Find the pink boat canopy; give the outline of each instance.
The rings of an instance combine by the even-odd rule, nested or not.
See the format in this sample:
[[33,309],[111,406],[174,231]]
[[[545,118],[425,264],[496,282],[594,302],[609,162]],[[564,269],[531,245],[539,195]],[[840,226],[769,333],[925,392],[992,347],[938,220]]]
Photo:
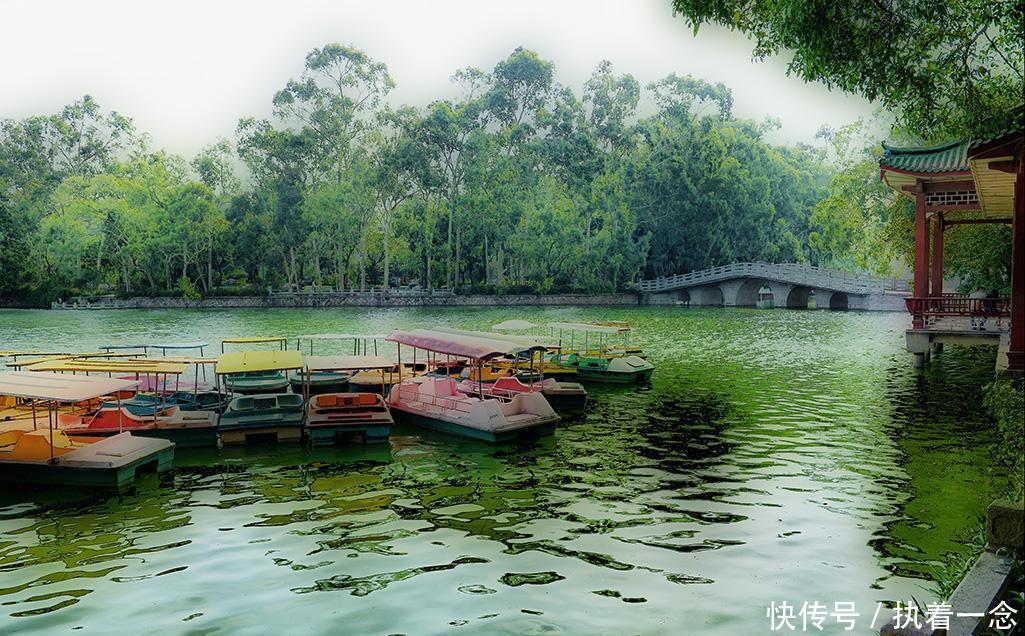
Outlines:
[[387,341],[406,345],[431,352],[479,360],[510,354],[515,354],[524,350],[524,345],[503,340],[447,333],[423,329],[407,331],[394,331],[387,337]]

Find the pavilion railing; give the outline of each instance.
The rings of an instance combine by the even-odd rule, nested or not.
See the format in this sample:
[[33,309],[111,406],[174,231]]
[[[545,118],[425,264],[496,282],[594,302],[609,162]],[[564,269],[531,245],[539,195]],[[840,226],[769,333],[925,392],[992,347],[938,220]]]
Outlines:
[[908,282],[894,278],[881,278],[861,275],[804,264],[790,263],[777,264],[767,263],[735,263],[676,275],[638,281],[637,288],[640,292],[657,292],[738,278],[758,278],[851,293],[883,293],[887,291],[909,292]]
[[952,294],[945,294],[938,297],[911,297],[904,299],[908,310],[913,315],[936,316],[995,316],[1006,317],[1010,315],[1010,296],[1004,296],[981,298],[971,298],[966,295]]

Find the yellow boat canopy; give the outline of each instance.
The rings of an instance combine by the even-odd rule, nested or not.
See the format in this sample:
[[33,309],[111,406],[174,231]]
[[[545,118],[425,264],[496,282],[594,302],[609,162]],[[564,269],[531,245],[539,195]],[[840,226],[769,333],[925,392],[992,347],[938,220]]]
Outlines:
[[222,340],[222,343],[244,344],[249,343],[265,343],[276,342],[283,343],[288,340],[284,337],[239,337],[237,338],[227,338]]
[[148,360],[156,362],[163,362],[192,365],[209,365],[218,363],[218,358],[214,357],[175,356],[162,356],[154,358],[142,358],[139,360]]
[[101,360],[95,359],[59,359],[30,365],[29,370],[35,372],[44,371],[65,372],[131,373],[138,374],[179,375],[187,371],[187,365],[179,362],[168,362],[158,359]]
[[283,371],[299,369],[303,367],[301,352],[286,350],[270,350],[268,351],[254,351],[234,352],[222,354],[218,360],[215,370],[218,375],[265,371]]
[[585,323],[560,323],[553,323],[549,326],[554,329],[561,330],[595,333],[599,333],[614,334],[630,332],[631,328],[626,326],[618,325],[604,325]]
[[0,372],[0,395],[11,396],[21,398],[72,403],[81,402],[124,390],[133,389],[140,383],[135,380],[64,375],[55,373]]
[[307,371],[335,371],[354,370],[387,369],[395,367],[396,363],[382,356],[340,355],[329,355],[325,356],[307,356],[305,359]]

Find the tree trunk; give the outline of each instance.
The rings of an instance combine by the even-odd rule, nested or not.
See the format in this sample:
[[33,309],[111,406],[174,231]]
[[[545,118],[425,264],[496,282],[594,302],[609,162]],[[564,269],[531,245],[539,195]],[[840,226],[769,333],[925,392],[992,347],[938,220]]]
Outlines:
[[453,213],[452,206],[449,204],[448,209],[447,236],[446,263],[446,287],[451,289],[453,285],[452,276],[452,251],[453,246],[452,242],[453,232]]
[[390,287],[390,226],[391,222],[390,213],[386,213],[390,216],[381,224],[385,234],[383,238],[384,244],[383,282],[383,289],[386,293]]
[[212,231],[208,231],[207,238],[207,275],[206,292],[209,293],[213,286],[213,235]]
[[366,289],[366,231],[364,227],[361,232],[360,239],[360,255],[359,259],[360,273],[360,291],[365,293]]

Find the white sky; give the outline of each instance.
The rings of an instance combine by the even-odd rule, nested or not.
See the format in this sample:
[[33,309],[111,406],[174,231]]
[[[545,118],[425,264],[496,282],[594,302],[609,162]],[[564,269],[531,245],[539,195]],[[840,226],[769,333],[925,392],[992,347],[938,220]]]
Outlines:
[[602,58],[611,60],[615,73],[631,72],[643,85],[675,72],[726,84],[734,91],[734,114],[760,120],[766,116],[779,117],[784,128],[773,136],[774,141],[810,141],[821,124],[841,125],[874,111],[866,100],[786,77],[784,61],[752,62],[750,41],[707,24],[695,38],[682,19],[672,17],[670,0],[523,0],[516,2],[457,0],[290,1],[176,0],[172,2],[0,0],[0,119],[48,114],[88,92],[104,107],[132,117],[138,129],[150,133],[153,145],[189,156],[220,135],[231,139],[241,116],[269,117],[273,93],[300,74],[306,52],[329,42],[351,43],[387,65],[397,84],[388,101],[418,105],[456,94],[449,78],[456,69],[474,64],[486,71],[521,44],[555,63],[556,79],[577,91]]

